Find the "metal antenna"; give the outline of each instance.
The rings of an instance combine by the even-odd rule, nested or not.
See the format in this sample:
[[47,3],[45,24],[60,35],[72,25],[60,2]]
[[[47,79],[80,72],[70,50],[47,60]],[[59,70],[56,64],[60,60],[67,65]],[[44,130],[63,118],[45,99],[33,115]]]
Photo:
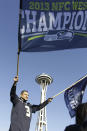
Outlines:
[[[35,79],[38,84],[40,85],[41,89],[41,101],[39,102],[43,103],[46,99],[47,86],[52,83],[53,80],[52,77],[51,77],[48,75],[43,73],[43,74],[40,75],[35,78],[37,79]],[[47,131],[47,122],[46,111],[46,107],[45,107],[39,111],[38,118],[36,125],[36,127],[35,131]]]

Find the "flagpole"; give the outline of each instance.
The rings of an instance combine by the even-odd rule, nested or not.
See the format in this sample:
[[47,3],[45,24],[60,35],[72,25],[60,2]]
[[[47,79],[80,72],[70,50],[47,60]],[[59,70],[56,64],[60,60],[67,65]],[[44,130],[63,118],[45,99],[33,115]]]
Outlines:
[[[18,44],[18,49],[17,56],[18,54],[17,59],[17,75],[18,77],[19,69],[19,61],[20,49],[20,45]],[[19,11],[19,22],[18,35],[18,43],[20,43],[19,41],[20,41],[19,35],[20,33],[19,34],[20,30],[20,20],[21,16]],[[19,5],[20,10],[21,8],[21,0],[18,2],[20,2]]]
[[52,97],[53,98],[54,98],[59,95],[66,91],[68,89],[72,87],[69,87],[65,89]]
[[18,77],[19,69],[19,58],[20,52],[18,48],[18,52],[17,55],[18,53],[17,60],[17,75]]
[[52,98],[56,98],[55,97],[61,94],[72,87],[73,86],[82,80],[86,77],[87,77],[87,75],[86,75],[80,79],[67,88],[57,94],[52,97]]

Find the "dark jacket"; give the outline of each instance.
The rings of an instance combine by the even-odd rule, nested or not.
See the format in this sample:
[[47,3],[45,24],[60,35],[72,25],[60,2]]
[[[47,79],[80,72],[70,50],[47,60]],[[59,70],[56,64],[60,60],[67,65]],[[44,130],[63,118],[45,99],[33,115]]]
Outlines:
[[76,113],[76,124],[81,125],[85,122],[87,121],[87,103],[82,103],[84,104],[80,104],[77,108]]
[[82,103],[84,104],[81,104],[77,107],[76,112],[76,124],[72,125],[66,127],[64,131],[87,131],[87,103]]

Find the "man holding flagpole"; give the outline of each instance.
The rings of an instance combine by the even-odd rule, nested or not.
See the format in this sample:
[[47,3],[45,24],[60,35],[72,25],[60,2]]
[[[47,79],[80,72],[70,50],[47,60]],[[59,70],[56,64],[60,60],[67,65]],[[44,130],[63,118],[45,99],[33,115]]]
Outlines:
[[29,131],[30,127],[31,117],[32,119],[32,113],[36,113],[34,112],[38,111],[43,108],[50,102],[51,102],[53,98],[49,98],[44,102],[38,105],[32,105],[29,103],[27,103],[29,94],[28,95],[28,91],[24,90],[21,92],[20,97],[20,99],[16,94],[16,85],[18,81],[18,77],[17,75],[14,79],[14,81],[13,85],[11,89],[10,95],[10,99],[13,105],[11,115],[11,122],[9,131]]

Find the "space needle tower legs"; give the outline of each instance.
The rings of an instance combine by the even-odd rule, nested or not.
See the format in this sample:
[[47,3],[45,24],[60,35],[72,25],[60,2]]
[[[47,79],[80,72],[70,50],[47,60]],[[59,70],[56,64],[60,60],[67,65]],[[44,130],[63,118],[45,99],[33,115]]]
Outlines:
[[[47,86],[52,83],[53,79],[48,75],[43,73],[43,74],[40,75],[36,77],[36,82],[40,85],[41,89],[41,98],[40,103],[43,103],[46,99]],[[47,122],[46,111],[46,107],[45,107],[39,111],[38,118],[35,131],[47,131]]]

